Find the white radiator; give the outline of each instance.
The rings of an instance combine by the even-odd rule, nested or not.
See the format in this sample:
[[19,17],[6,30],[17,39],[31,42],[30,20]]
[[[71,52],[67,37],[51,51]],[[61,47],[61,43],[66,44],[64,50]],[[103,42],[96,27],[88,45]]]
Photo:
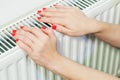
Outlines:
[[[17,46],[16,45],[15,40],[12,36],[11,33],[13,29],[19,29],[19,28],[21,25],[32,26],[39,28],[43,25],[47,27],[50,27],[50,24],[46,24],[39,22],[38,23],[37,17],[40,15],[37,15],[37,10],[41,8],[43,6],[39,6],[41,7],[37,8],[31,12],[28,12],[31,14],[25,14],[28,16],[23,16],[23,18],[20,17],[19,19],[12,21],[14,22],[4,24],[0,30],[0,76],[0,80],[62,80],[62,78],[57,75],[54,74],[48,70],[35,64],[32,60],[27,57],[23,50],[22,50]],[[106,43],[100,40],[94,36],[93,35],[89,35],[81,37],[71,37],[55,32],[57,37],[58,37],[58,48],[59,50],[62,54],[63,55],[79,63],[90,67],[113,75],[118,76],[120,75],[120,49],[113,47]],[[61,5],[64,5],[77,6],[86,14],[91,17],[93,17],[99,20],[111,23],[120,24],[120,0],[57,0],[57,1],[49,3],[50,5],[46,7],[52,7],[52,5],[57,3]]]

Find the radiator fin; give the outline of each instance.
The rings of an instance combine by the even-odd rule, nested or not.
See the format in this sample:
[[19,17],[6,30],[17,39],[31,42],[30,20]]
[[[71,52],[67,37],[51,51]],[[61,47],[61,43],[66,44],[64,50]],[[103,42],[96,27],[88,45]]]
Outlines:
[[[2,54],[6,52],[10,49],[9,54],[5,54],[0,56],[0,80],[64,80],[59,76],[54,74],[50,71],[40,66],[35,64],[30,58],[25,55],[23,51],[22,51],[18,48],[12,50],[11,48],[15,48],[16,44],[14,39],[11,35],[12,30],[15,29],[19,29],[19,26],[24,25],[29,26],[33,26],[37,28],[41,28],[40,27],[45,25],[45,26],[49,27],[50,24],[40,23],[42,22],[37,21],[37,17],[40,15],[34,14],[34,16],[30,16],[11,26],[7,28],[6,28],[0,32],[0,53]],[[58,48],[64,56],[68,57],[68,58],[86,66],[102,71],[113,75],[119,75],[120,73],[120,49],[113,47],[105,42],[100,40],[94,36],[93,35],[89,35],[81,37],[69,37],[65,35],[63,35],[60,39],[58,35],[59,43]],[[120,4],[118,4],[110,9],[96,16],[96,19],[107,22],[111,23],[120,24]],[[100,1],[98,0],[74,0],[77,1],[83,1],[82,6],[84,2],[86,3],[85,7],[90,4],[90,5],[95,2]],[[11,61],[7,60],[9,59],[13,61]],[[64,3],[65,5],[67,4],[65,3]],[[14,54],[14,58],[13,56]]]
[[[41,16],[35,13],[33,15],[25,17],[25,18],[19,21],[14,24],[11,25],[0,31],[0,36],[1,34],[0,39],[0,54],[2,54],[16,46],[15,40],[12,36],[11,34],[13,29],[20,29],[20,26],[25,25],[26,26],[30,26],[38,28],[41,28],[43,26],[47,27],[51,27],[51,25],[46,23],[39,22],[37,18],[37,17]],[[101,0],[88,0],[90,1],[84,0],[68,0],[70,1],[64,0],[60,0],[54,3],[55,4],[57,4],[71,6],[76,6],[80,8],[82,10],[98,2],[99,1]],[[53,4],[49,6],[50,7],[54,7]]]

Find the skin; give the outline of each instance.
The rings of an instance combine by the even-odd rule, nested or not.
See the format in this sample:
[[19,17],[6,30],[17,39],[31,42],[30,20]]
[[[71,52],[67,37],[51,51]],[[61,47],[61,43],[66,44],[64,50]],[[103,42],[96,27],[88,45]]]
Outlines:
[[[53,32],[54,31],[50,28],[44,29],[45,28],[39,29],[38,29],[31,27],[25,27],[22,29],[17,31],[15,36],[15,39],[19,39],[17,42],[18,45],[38,64],[47,68],[57,74],[58,74],[67,80],[120,80],[120,79],[111,75],[89,68],[70,60],[65,57],[60,55],[57,49],[57,39]],[[80,36],[88,34],[92,34],[91,33],[95,35],[101,39],[109,43],[114,46],[119,47],[120,47],[120,25],[108,24],[109,23],[100,22],[94,19],[88,17],[83,14],[78,8],[61,6],[54,6],[57,8],[49,8],[45,10],[38,14],[45,16],[43,17],[42,17],[40,21],[50,23],[56,25],[57,27],[56,29],[57,31],[70,36]],[[112,35],[112,39],[111,37]]]

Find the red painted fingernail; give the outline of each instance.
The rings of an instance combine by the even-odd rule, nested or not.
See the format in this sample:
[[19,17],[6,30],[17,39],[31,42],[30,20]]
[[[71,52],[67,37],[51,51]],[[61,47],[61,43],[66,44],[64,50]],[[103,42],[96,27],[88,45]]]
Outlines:
[[48,8],[43,8],[43,12],[44,11]]
[[38,17],[38,20],[41,20],[41,17]]
[[40,10],[39,9],[37,13],[39,14],[43,11]]
[[12,33],[16,33],[17,31],[18,30],[13,30]]
[[19,27],[22,29],[25,27],[23,26]]
[[16,39],[16,42],[20,41],[18,40],[20,39]]
[[56,25],[52,25],[52,29],[56,30],[57,26]]
[[12,33],[12,36],[15,36],[16,34],[17,33]]
[[45,29],[47,28],[43,26],[42,28],[41,26],[41,29]]

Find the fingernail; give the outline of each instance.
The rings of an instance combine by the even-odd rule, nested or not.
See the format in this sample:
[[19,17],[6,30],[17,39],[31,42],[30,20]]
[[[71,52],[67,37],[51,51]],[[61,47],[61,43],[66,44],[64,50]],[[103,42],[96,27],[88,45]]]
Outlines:
[[15,36],[16,34],[17,33],[12,33],[12,36]]
[[39,9],[37,13],[39,14],[43,11],[40,10]]
[[57,26],[56,25],[52,25],[52,29],[56,30]]
[[16,33],[17,31],[18,30],[13,30],[12,33]]
[[43,8],[43,12],[44,11],[48,8]]
[[22,29],[25,27],[23,26],[19,27]]
[[41,29],[45,29],[47,28],[43,26],[42,28],[41,26]]
[[20,41],[18,40],[20,39],[16,39],[16,42]]
[[38,17],[38,20],[41,20],[41,17]]
[[56,7],[58,5],[56,4],[52,5]]

